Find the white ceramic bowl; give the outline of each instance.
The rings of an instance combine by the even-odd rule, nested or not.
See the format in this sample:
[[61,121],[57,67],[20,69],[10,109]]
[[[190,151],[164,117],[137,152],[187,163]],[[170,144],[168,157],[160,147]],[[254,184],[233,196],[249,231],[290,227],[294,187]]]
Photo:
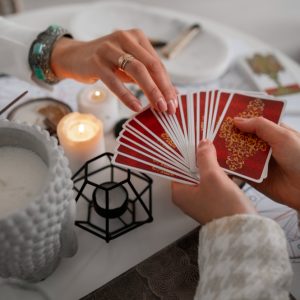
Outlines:
[[[128,2],[101,2],[89,6],[87,9],[77,14],[72,18],[70,26],[71,30],[75,37],[84,40],[91,40],[111,33],[116,30],[120,29],[124,30],[128,29],[137,28],[141,29],[149,38],[167,41],[174,39],[182,31],[191,25],[193,21],[180,19],[167,10]],[[181,84],[203,83],[209,81],[214,80],[221,76],[229,67],[231,60],[231,55],[228,41],[215,30],[209,27],[205,22],[200,20],[201,30],[199,34],[194,38],[180,54],[173,59],[162,59],[174,83]]]
[[8,215],[0,218],[0,276],[6,278],[11,277],[23,279],[31,281],[38,281],[47,277],[56,267],[61,257],[72,255],[76,252],[77,246],[74,231],[74,208],[75,202],[72,187],[71,174],[67,160],[64,156],[62,148],[58,145],[56,139],[50,137],[48,133],[37,126],[31,126],[12,122],[5,120],[0,120],[0,146],[13,146],[27,149],[32,151],[42,159],[48,168],[49,173],[46,181],[41,193],[34,197],[31,202],[24,207],[17,209]]

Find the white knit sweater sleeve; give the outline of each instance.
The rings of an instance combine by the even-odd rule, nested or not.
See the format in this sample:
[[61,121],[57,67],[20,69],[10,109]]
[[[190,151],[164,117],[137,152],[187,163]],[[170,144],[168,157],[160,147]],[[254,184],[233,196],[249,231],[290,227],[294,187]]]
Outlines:
[[289,290],[292,279],[292,271],[288,256],[286,241],[283,231],[277,223],[270,219],[254,215],[237,215],[235,216],[227,217],[213,221],[204,226],[200,232],[199,237],[199,252],[198,261],[199,265],[200,279],[195,296],[195,300],[285,300],[289,300]]
[[0,16],[0,73],[10,74],[19,78],[27,81],[31,81],[31,71],[28,62],[28,54],[30,46],[33,41],[37,36],[39,32],[35,30],[14,23]]

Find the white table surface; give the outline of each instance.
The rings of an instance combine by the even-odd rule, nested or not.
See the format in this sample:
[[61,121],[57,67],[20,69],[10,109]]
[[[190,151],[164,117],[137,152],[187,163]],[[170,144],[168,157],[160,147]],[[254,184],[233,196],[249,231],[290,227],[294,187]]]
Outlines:
[[[108,244],[102,240],[76,227],[79,243],[79,252],[72,258],[63,260],[56,271],[48,279],[36,285],[49,294],[52,299],[74,300],[84,296],[96,289],[177,239],[197,226],[195,222],[183,214],[171,203],[170,186],[168,181],[153,177],[154,181],[153,188],[153,223],[147,224],[120,237]],[[272,50],[295,75],[300,83],[300,67],[290,59],[278,50],[272,49],[267,45],[260,41],[235,30],[197,16],[186,15],[178,12],[166,11],[167,15],[172,14],[177,17],[191,22],[197,21],[218,30],[229,38],[234,51],[234,56],[262,50]],[[26,12],[17,16],[11,17],[15,22],[36,28],[43,29],[52,23],[59,24],[68,28],[72,16],[86,8],[85,5],[79,4]],[[25,86],[35,95],[51,95],[67,101],[68,100],[75,109],[75,99],[74,94],[82,85],[67,81],[58,85],[52,94],[12,78],[8,78],[2,86],[7,88],[0,90],[0,104],[10,92],[9,85],[14,85],[14,92],[19,88],[21,92]],[[233,74],[202,87],[214,87],[239,88],[243,87],[242,78]],[[286,117],[286,122],[300,130],[300,122],[298,117],[291,114]],[[295,97],[288,102],[288,111],[300,111],[300,101],[298,105]],[[107,150],[112,151],[115,142],[111,135],[106,136]],[[246,82],[244,89],[249,88]]]

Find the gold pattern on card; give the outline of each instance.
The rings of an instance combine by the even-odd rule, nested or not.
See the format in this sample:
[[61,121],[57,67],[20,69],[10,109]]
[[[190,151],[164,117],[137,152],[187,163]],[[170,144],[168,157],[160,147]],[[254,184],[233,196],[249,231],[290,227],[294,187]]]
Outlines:
[[170,146],[175,149],[176,149],[176,146],[173,141],[167,133],[162,133],[161,136],[162,139]]
[[[225,140],[225,146],[229,153],[226,159],[226,164],[230,170],[234,171],[240,169],[244,166],[245,159],[250,157],[254,155],[259,151],[267,151],[267,143],[259,138],[254,134],[244,133],[234,126],[233,118],[227,117],[223,122],[221,126],[219,136]],[[238,117],[249,118],[263,116],[264,104],[261,99],[256,99],[251,101],[250,101],[245,111],[242,112],[237,115]]]

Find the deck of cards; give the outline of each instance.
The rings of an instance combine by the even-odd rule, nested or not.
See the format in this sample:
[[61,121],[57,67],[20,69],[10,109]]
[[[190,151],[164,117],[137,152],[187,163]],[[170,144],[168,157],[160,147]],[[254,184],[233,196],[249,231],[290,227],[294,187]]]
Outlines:
[[254,134],[242,132],[235,127],[233,121],[234,117],[252,118],[262,116],[274,122],[279,123],[285,107],[285,102],[262,93],[219,90],[206,90],[178,96],[178,109],[174,115],[159,112],[149,107],[137,114],[125,123],[119,136],[117,148],[114,155],[113,162],[117,165],[168,178],[174,181],[193,185],[199,183],[202,171],[197,168],[196,156],[198,143],[203,139],[210,139],[215,145],[219,164],[227,173],[256,182],[260,182],[267,177],[268,167],[271,151],[269,145]]

